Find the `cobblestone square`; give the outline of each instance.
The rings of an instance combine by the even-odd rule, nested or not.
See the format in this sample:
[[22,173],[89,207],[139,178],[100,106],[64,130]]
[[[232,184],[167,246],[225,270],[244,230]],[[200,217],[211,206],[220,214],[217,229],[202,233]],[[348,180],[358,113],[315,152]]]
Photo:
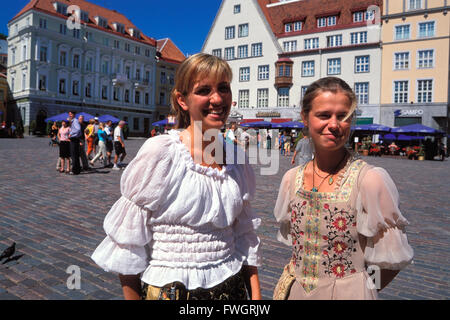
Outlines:
[[[90,258],[92,252],[105,236],[102,225],[105,216],[120,194],[119,187],[121,172],[99,168],[100,164],[96,164],[97,170],[74,176],[59,173],[55,170],[58,148],[48,146],[49,139],[25,136],[25,139],[0,139],[0,252],[16,241],[16,255],[24,255],[17,259],[0,265],[0,299],[48,299],[53,300],[78,299],[123,299],[118,276],[103,271]],[[449,210],[450,206],[449,161],[416,161],[388,158],[364,157],[367,162],[384,168],[389,172],[399,189],[402,213],[410,222],[407,232],[409,241],[415,252],[414,264],[403,270],[391,284],[381,292],[380,299],[450,299],[449,279]],[[291,166],[289,157],[281,157],[278,175],[260,176],[260,165],[254,165],[257,181],[256,200],[251,204],[263,220],[258,232],[262,241],[263,266],[260,270],[263,299],[271,299],[273,289],[284,266],[290,258],[290,249],[276,240],[277,226],[272,213],[282,176]],[[70,275],[66,271],[70,265],[77,265],[81,272],[81,289],[68,290],[67,281]],[[127,155],[125,164],[131,160],[145,140],[141,139],[127,139],[126,143]]]

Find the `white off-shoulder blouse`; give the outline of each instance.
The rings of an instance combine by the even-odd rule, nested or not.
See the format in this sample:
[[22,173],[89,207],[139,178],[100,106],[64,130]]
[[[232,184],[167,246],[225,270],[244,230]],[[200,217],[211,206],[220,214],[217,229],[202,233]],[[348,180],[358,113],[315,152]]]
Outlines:
[[121,180],[121,197],[111,208],[104,220],[104,229],[107,235],[92,255],[92,259],[107,272],[115,272],[126,275],[133,275],[142,273],[141,280],[149,285],[160,286],[177,281],[182,282],[188,290],[199,288],[211,288],[239,272],[243,265],[260,266],[259,246],[261,242],[255,232],[261,221],[252,210],[249,202],[254,198],[255,188],[255,177],[250,164],[226,164],[220,169],[202,166],[194,162],[188,149],[181,141],[179,131],[171,130],[168,135],[162,135],[148,139],[124,171]]

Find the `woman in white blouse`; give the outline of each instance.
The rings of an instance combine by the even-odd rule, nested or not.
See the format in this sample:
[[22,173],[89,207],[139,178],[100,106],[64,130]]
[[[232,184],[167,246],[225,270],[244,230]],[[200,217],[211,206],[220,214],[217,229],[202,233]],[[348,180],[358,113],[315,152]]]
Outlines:
[[[92,259],[105,270],[119,273],[125,299],[140,299],[141,281],[148,285],[146,299],[247,299],[246,288],[251,299],[261,299],[257,268],[260,264],[259,247],[260,241],[255,232],[261,221],[252,211],[250,204],[255,192],[255,176],[249,164],[235,164],[225,151],[226,161],[220,159],[224,145],[220,130],[225,124],[230,111],[232,99],[230,84],[232,73],[227,63],[219,58],[206,54],[196,54],[183,62],[177,72],[175,86],[172,95],[172,106],[176,114],[179,131],[171,130],[168,135],[162,135],[148,139],[123,173],[121,181],[121,197],[113,206],[105,218],[104,227],[107,236],[92,255]],[[211,143],[204,135],[208,131],[221,148],[212,150],[207,147]]]
[[355,158],[348,152],[345,146],[349,136],[352,117],[356,107],[356,98],[351,88],[342,79],[331,77],[316,80],[309,86],[303,99],[301,115],[314,146],[314,158],[305,164],[290,170],[283,177],[274,211],[275,216],[280,225],[278,239],[292,247],[292,258],[286,266],[274,292],[274,299],[377,299],[377,291],[384,287],[405,267],[412,262],[413,251],[408,243],[405,231],[405,227],[408,223],[399,210],[399,196],[395,185],[386,170],[369,165],[363,161]]

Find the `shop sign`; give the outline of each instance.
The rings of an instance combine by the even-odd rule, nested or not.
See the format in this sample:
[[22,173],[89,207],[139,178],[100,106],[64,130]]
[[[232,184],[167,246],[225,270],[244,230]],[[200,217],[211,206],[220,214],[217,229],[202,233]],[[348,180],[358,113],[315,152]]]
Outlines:
[[403,110],[399,109],[394,111],[394,115],[397,117],[406,116],[422,116],[424,112],[422,109],[405,109]]

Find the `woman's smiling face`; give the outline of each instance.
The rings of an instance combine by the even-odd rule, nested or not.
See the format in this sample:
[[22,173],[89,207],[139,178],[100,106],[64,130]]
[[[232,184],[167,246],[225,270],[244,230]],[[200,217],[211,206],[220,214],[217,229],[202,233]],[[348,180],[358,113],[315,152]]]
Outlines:
[[301,113],[305,123],[308,127],[310,136],[317,151],[321,150],[336,151],[343,147],[348,139],[350,133],[351,123],[351,117],[347,117],[351,107],[351,103],[348,97],[341,90],[335,93],[328,91],[322,91],[312,101],[312,107],[308,115]]
[[230,84],[228,79],[222,79],[218,80],[211,78],[207,78],[195,82],[195,83],[191,91],[185,96],[179,96],[178,101],[181,107],[189,113],[191,124],[195,121],[202,121],[202,131],[214,128],[215,129],[220,129],[226,122],[231,108],[232,98],[232,94]]

